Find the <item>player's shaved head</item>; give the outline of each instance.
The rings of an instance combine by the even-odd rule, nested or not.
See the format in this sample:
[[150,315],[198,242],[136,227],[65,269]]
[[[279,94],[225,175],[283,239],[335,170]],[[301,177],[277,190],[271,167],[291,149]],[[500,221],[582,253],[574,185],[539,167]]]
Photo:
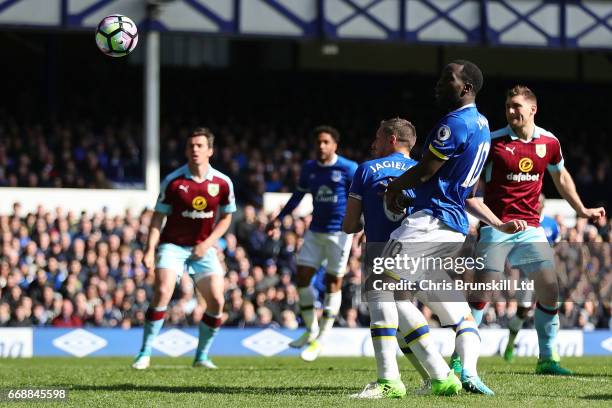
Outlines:
[[534,92],[528,87],[524,85],[516,85],[507,91],[507,98],[511,98],[515,96],[521,96],[533,103],[537,105],[537,98]]
[[480,69],[477,65],[470,61],[461,59],[450,62],[462,66],[463,68],[460,73],[462,79],[464,83],[468,83],[472,85],[474,95],[476,95],[482,88],[484,81],[483,75]]

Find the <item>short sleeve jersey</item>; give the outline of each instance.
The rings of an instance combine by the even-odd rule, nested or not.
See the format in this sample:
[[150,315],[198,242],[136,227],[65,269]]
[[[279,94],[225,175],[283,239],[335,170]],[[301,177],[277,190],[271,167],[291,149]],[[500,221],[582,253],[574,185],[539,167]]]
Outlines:
[[324,165],[315,160],[310,160],[304,163],[301,172],[298,187],[299,191],[311,193],[313,198],[313,213],[310,227],[311,231],[326,233],[341,231],[342,221],[345,214],[349,188],[355,172],[358,166],[355,162],[338,155],[332,164]]
[[207,239],[214,228],[218,213],[231,213],[236,211],[232,181],[228,177],[210,166],[204,181],[196,183],[186,164],[167,176],[163,181],[160,188],[160,193],[154,210],[167,215],[167,220],[160,237],[160,243],[171,243],[182,246],[193,246]]
[[490,132],[487,118],[479,113],[475,104],[469,104],[445,115],[429,134],[424,146],[439,159],[446,161],[434,176],[415,189],[414,212],[423,211],[441,220],[450,228],[467,235],[469,225],[465,209],[465,201],[477,181],[484,166],[490,147]]
[[484,202],[504,223],[513,219],[523,219],[531,226],[540,226],[539,201],[545,169],[556,173],[563,168],[564,161],[558,139],[552,133],[536,126],[532,138],[526,142],[519,138],[509,126],[492,133],[492,142],[491,151],[485,169],[485,185]]
[[[384,193],[387,185],[417,163],[414,159],[401,153],[396,152],[387,156],[364,162],[357,168],[350,189],[349,196],[362,202],[362,210],[364,217],[364,231],[368,242],[387,242],[392,231],[399,227],[401,220],[395,220],[387,215],[384,206]],[[412,190],[407,190],[406,194],[413,198],[414,194]]]

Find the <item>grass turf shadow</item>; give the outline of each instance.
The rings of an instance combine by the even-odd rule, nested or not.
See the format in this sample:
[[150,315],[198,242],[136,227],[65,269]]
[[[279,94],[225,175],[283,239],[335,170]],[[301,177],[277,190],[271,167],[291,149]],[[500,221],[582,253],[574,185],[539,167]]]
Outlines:
[[60,387],[69,389],[71,391],[106,391],[119,392],[123,391],[128,392],[155,392],[178,393],[200,393],[223,394],[231,395],[236,394],[247,394],[251,395],[274,394],[307,395],[336,395],[351,392],[345,387],[323,387],[319,386],[307,387],[267,387],[247,386],[243,387],[237,386],[213,386],[209,385],[195,386],[177,386],[155,385],[123,384],[97,386],[93,385],[80,385],[58,384],[53,387]]

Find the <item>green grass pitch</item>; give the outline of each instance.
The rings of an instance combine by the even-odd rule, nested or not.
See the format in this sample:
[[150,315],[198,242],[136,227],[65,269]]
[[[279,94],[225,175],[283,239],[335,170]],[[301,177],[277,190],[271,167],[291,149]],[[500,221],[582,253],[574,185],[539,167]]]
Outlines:
[[10,406],[40,406],[44,405],[84,407],[148,406],[181,407],[296,407],[405,406],[426,407],[430,406],[493,407],[545,407],[612,406],[612,357],[564,358],[564,365],[576,371],[578,376],[567,378],[533,375],[535,358],[519,358],[512,364],[507,364],[500,358],[482,358],[479,364],[482,378],[497,394],[494,398],[463,393],[455,397],[419,397],[411,395],[410,391],[417,386],[417,373],[402,359],[402,377],[410,394],[402,400],[354,401],[347,398],[349,394],[360,390],[368,382],[375,378],[375,363],[373,358],[321,358],[313,363],[305,363],[295,357],[218,357],[213,360],[221,367],[217,370],[194,369],[190,367],[191,359],[158,357],[152,359],[152,367],[144,372],[130,369],[131,358],[41,358],[0,360],[0,388],[5,389],[20,387],[65,387],[70,389],[68,402],[36,404],[11,402]]

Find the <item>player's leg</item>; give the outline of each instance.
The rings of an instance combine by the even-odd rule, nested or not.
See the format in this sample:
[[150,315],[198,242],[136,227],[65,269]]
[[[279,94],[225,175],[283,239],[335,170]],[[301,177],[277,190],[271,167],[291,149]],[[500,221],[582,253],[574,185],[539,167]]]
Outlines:
[[202,259],[188,261],[188,271],[194,282],[196,287],[206,302],[206,309],[199,324],[199,338],[193,365],[194,367],[217,368],[210,359],[209,352],[215,337],[219,331],[221,324],[221,318],[224,305],[224,282],[223,280],[224,272],[217,256],[217,252],[215,248],[210,248]]
[[509,259],[513,265],[518,265],[534,281],[535,296],[538,300],[534,314],[534,319],[539,345],[539,358],[536,368],[536,374],[572,375],[572,371],[562,368],[559,364],[560,359],[555,349],[555,343],[559,328],[558,303],[559,290],[558,283],[558,278],[555,272],[553,251],[548,243],[543,227],[529,229],[521,233],[522,239],[519,246],[511,255]]
[[477,365],[480,349],[480,343],[481,341],[478,327],[471,313],[467,302],[457,302],[425,301],[425,303],[439,319],[442,326],[452,328],[455,332],[455,351],[459,357],[462,365],[461,370],[461,382],[465,390],[474,393],[489,395],[494,395],[493,391],[488,388],[482,381],[479,376],[477,370]]
[[132,365],[134,369],[144,369],[149,368],[153,342],[163,326],[168,305],[172,296],[176,284],[177,274],[174,270],[163,268],[155,270],[155,275],[154,292],[152,300],[145,314],[145,321],[143,333],[143,339],[141,348]]
[[[512,235],[502,233],[488,226],[481,227],[479,241],[476,247],[475,255],[477,259],[481,260],[483,267],[474,269],[474,279],[475,283],[484,284],[500,278],[501,274],[504,270],[508,256],[512,248],[512,244],[507,242],[512,240]],[[470,313],[477,330],[481,323],[485,309],[492,296],[492,291],[476,291],[468,294]],[[458,375],[463,372],[463,363],[456,348],[451,358],[451,366]],[[459,342],[464,346],[468,346],[473,342],[469,341],[465,342],[465,337]],[[457,334],[456,341],[457,342],[459,332],[455,326],[455,330]],[[464,324],[471,325],[470,320],[466,320]]]
[[352,242],[352,234],[346,234],[342,232],[337,232],[326,237],[325,253],[327,261],[325,279],[326,291],[324,297],[323,314],[321,319],[319,339],[323,339],[326,334],[331,330],[341,307],[342,297],[341,293],[343,278],[350,253]]
[[209,352],[215,337],[219,331],[221,324],[221,318],[224,302],[223,286],[224,288],[223,276],[218,274],[213,274],[202,278],[196,282],[196,287],[206,301],[206,310],[199,324],[199,338],[193,365],[195,367],[217,368],[210,359]]
[[342,295],[341,290],[344,277],[329,273],[326,270],[325,279],[325,285],[326,291],[324,296],[323,309],[323,313],[321,318],[319,340],[322,340],[329,332],[332,328],[341,306],[342,300]]
[[538,270],[536,273],[530,273],[530,277],[533,276],[535,291],[535,295],[537,299],[534,315],[535,328],[538,336],[539,350],[539,359],[536,368],[536,374],[565,375],[571,375],[574,373],[560,366],[560,358],[555,349],[555,343],[559,328],[558,303],[558,287],[557,276],[552,268],[553,264],[549,261],[545,261],[538,264],[525,265],[526,271],[529,272],[529,266]]
[[307,330],[297,339],[289,343],[289,347],[300,348],[316,339],[319,333],[318,322],[316,316],[316,312],[314,307],[315,299],[310,283],[316,271],[314,267],[302,265],[297,266],[296,281],[299,298],[300,314]]
[[[439,353],[429,338],[429,327],[425,318],[419,310],[409,301],[402,299],[402,294],[397,294],[400,300],[396,302],[399,316],[399,328],[404,335],[404,340],[420,363],[424,367],[432,381],[432,390],[434,394],[445,395],[457,393],[461,388],[460,382]],[[459,249],[464,240],[463,234],[444,231],[438,228],[439,221],[424,213],[415,213],[408,217],[409,222],[405,222],[390,235],[392,239],[384,253],[387,258],[416,258],[435,257],[446,251],[450,254]],[[413,283],[430,277],[426,274],[430,272],[424,264],[419,270],[405,270],[397,269],[386,274]],[[457,245],[447,243],[456,241]]]
[[396,357],[397,351],[397,345],[396,336],[398,332],[398,313],[392,293],[381,291],[369,290],[366,294],[370,316],[370,328],[377,368],[377,380],[366,385],[360,393],[354,394],[350,397],[364,399],[397,398],[405,397],[406,389],[401,379]]
[[308,347],[301,353],[301,358],[306,361],[313,361],[318,357],[322,350],[324,339],[332,329],[335,319],[339,312],[342,299],[341,289],[342,287],[343,277],[325,273],[325,283],[326,291],[324,297],[323,311],[319,325],[319,335],[313,340],[308,343]]
[[350,253],[352,242],[352,234],[346,234],[343,232],[335,232],[337,233],[320,234],[318,238],[321,242],[325,260],[327,261],[325,279],[325,291],[321,321],[319,325],[320,331],[316,340],[312,341],[306,349],[302,352],[301,357],[306,361],[312,361],[317,358],[322,350],[322,345],[326,335],[330,332],[341,307],[342,297],[341,289],[347,261]]
[[[475,275],[474,279],[476,283],[486,283],[500,278],[506,266],[506,261],[513,248],[513,242],[516,234],[505,234],[496,230],[489,226],[481,227],[479,241],[476,246],[476,259],[482,260],[483,268],[474,268]],[[478,327],[481,324],[486,306],[491,299],[493,293],[490,291],[478,291],[470,293],[468,297],[471,313]]]
[[324,234],[320,233],[316,233],[308,230],[304,237],[304,241],[297,257],[297,265],[296,282],[299,298],[300,312],[306,328],[306,331],[297,339],[288,344],[294,348],[300,348],[313,342],[319,336],[319,326],[314,306],[315,300],[311,285],[312,278],[323,261],[325,253],[325,247]]
[[[400,349],[404,355],[410,362],[420,376],[422,380],[421,386],[416,390],[416,394],[421,395],[426,395],[431,393],[431,379],[427,371],[420,361],[415,355],[412,350],[405,341],[405,336],[409,333],[402,333],[399,329],[397,332],[396,338]],[[400,309],[402,306],[400,305],[396,305],[396,308]]]
[[160,331],[164,323],[166,311],[176,285],[177,277],[180,278],[184,267],[184,260],[189,252],[178,246],[170,244],[161,244],[158,250],[158,260],[155,272],[154,290],[153,297],[145,316],[145,320],[143,338],[141,349],[131,367],[138,369],[146,369],[150,364],[150,359],[153,341]]
[[431,393],[435,395],[453,395],[458,394],[462,387],[460,382],[448,365],[429,336],[429,327],[425,318],[412,302],[408,301],[396,301],[399,319],[399,329],[404,335],[404,342],[411,350],[431,381]]
[[509,335],[508,342],[503,355],[504,360],[508,362],[512,362],[514,358],[515,341],[521,328],[523,327],[524,322],[527,318],[532,306],[531,300],[533,295],[533,292],[529,290],[525,290],[517,292],[517,300],[518,304],[516,313],[510,321],[508,325],[509,331]]

